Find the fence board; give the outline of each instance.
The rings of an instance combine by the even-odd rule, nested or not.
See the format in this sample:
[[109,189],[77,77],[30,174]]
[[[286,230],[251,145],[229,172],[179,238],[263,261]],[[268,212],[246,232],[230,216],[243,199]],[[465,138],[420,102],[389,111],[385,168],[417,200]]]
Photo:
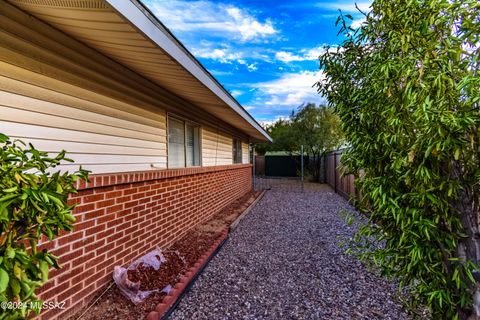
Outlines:
[[326,170],[326,183],[332,187],[335,191],[343,197],[348,200],[353,197],[357,195],[354,183],[354,176],[352,175],[342,176],[343,169],[344,169],[340,159],[341,158],[342,150],[339,150],[326,154],[325,158]]

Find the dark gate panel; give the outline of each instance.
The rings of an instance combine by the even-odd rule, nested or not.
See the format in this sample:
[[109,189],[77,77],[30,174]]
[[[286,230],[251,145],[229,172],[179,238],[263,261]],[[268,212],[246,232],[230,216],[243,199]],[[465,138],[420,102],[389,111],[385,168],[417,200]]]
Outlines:
[[264,176],[265,174],[265,156],[255,156],[255,174],[260,176]]
[[[299,177],[301,168],[301,156],[277,156],[269,155],[265,157],[265,175],[275,177]],[[304,159],[306,167],[308,159],[306,156]]]

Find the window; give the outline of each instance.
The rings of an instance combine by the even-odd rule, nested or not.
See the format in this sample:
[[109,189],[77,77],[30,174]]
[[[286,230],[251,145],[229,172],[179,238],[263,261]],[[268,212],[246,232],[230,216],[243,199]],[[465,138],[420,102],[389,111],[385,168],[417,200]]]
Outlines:
[[242,144],[240,140],[234,138],[233,141],[233,150],[232,148],[233,162],[234,164],[241,163],[242,163]]
[[200,130],[199,126],[188,122],[171,117],[168,117],[168,168],[174,168],[190,166],[200,166],[200,149],[199,136]]

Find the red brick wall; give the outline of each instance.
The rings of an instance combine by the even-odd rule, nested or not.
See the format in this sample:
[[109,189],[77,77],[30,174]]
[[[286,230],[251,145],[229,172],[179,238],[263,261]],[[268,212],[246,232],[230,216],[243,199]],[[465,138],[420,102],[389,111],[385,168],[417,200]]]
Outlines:
[[65,310],[57,309],[42,312],[42,319],[64,319],[88,303],[96,293],[105,288],[112,278],[112,273],[114,265],[125,265],[157,246],[165,248],[182,236],[198,223],[204,221],[230,203],[252,189],[251,164],[211,167],[191,168],[92,176],[87,184],[83,180],[78,183],[79,192],[69,200],[78,204],[74,212],[76,219],[74,231],[63,235],[43,245],[60,257],[61,270],[51,270],[49,281],[43,289],[40,296],[44,301],[65,302]]

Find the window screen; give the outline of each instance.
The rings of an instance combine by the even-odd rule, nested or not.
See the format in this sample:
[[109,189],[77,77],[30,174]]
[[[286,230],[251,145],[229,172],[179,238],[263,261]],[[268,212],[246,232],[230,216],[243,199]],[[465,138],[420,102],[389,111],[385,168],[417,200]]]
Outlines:
[[199,131],[199,127],[187,123],[186,126],[186,166],[199,166],[200,164]]
[[168,166],[173,168],[178,167],[185,167],[185,129],[184,122],[169,117],[168,124],[169,128],[168,129]]
[[241,141],[237,139],[233,139],[233,148],[232,153],[233,159],[233,163],[242,163],[242,146]]
[[199,136],[200,132],[199,127],[190,123],[170,117],[168,119],[168,167],[173,168],[189,166],[200,166],[200,149]]

